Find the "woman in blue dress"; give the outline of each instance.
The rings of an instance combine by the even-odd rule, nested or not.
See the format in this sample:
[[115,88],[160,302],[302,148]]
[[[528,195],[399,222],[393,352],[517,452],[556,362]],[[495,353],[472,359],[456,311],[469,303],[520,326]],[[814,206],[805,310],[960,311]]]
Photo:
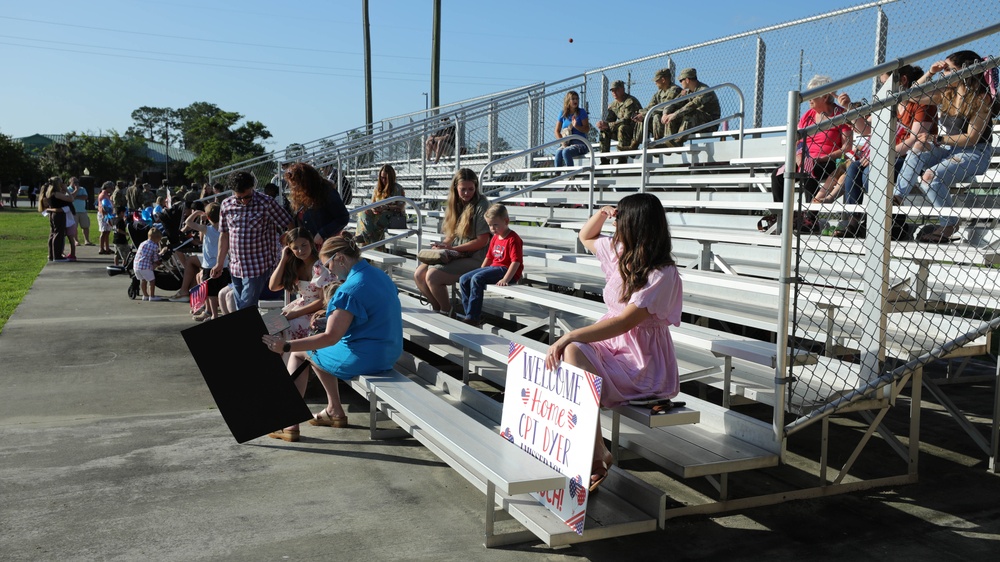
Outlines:
[[[313,425],[342,428],[348,426],[348,418],[340,399],[338,383],[340,379],[349,380],[359,375],[376,373],[391,370],[402,351],[402,323],[401,310],[396,287],[388,275],[362,259],[359,247],[351,234],[345,233],[325,240],[320,252],[320,259],[327,270],[343,282],[328,302],[326,330],[321,334],[286,341],[280,336],[263,335],[262,341],[274,353],[292,353],[287,366],[292,374],[307,360],[317,367],[315,371],[327,394],[328,405],[309,422]],[[272,438],[295,442],[299,440],[299,429],[297,425],[268,434]],[[294,382],[303,395],[308,377],[299,375]]]

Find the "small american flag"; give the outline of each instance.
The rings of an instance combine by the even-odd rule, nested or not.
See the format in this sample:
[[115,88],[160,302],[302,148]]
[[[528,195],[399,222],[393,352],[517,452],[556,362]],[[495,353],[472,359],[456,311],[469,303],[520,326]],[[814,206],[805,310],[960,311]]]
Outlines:
[[585,518],[586,511],[581,511],[569,519],[566,520],[566,524],[572,529],[579,535],[583,534]]
[[207,280],[200,283],[195,287],[190,290],[190,305],[192,314],[204,306],[207,299],[207,288],[208,282]]
[[514,437],[511,432],[509,428],[505,428],[503,432],[502,431],[501,436],[509,441],[509,442],[514,443]]

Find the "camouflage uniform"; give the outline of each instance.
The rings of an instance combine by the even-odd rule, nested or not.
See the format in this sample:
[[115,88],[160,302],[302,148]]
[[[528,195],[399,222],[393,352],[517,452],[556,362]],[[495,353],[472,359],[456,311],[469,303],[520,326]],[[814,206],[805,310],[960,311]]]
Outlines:
[[[644,116],[648,113],[650,109],[656,105],[676,98],[681,95],[682,89],[675,84],[671,84],[666,90],[657,89],[649,103],[643,111]],[[665,127],[660,120],[663,114],[668,114],[675,109],[674,106],[667,106],[655,111],[650,119],[652,139],[659,139],[665,137],[668,133],[664,132]],[[673,134],[678,132],[679,122],[676,123],[672,121],[669,125],[669,134]]]
[[[677,131],[680,132],[720,118],[721,112],[719,101],[714,91],[702,94],[690,99],[679,109],[675,111],[671,123],[672,128],[677,121]],[[697,92],[709,88],[699,81],[694,91],[683,90],[684,95]],[[668,144],[679,146],[685,142],[687,137],[681,137]],[[718,124],[698,132],[713,132],[719,129]]]
[[619,151],[635,149],[641,140],[641,133],[642,125],[633,121],[631,117],[642,110],[640,102],[633,96],[627,94],[623,101],[615,101],[609,105],[605,120],[608,126],[607,131],[601,131],[600,147],[601,153],[610,151],[611,138],[617,138]]

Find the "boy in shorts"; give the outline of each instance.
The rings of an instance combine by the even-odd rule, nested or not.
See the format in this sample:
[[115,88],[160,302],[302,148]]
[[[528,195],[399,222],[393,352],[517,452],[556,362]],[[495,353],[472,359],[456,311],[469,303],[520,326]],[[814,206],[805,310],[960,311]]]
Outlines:
[[149,228],[147,236],[147,240],[140,244],[135,257],[134,268],[134,273],[141,282],[142,301],[163,301],[163,298],[155,295],[155,267],[161,262],[160,253],[160,242],[163,236],[157,228]]

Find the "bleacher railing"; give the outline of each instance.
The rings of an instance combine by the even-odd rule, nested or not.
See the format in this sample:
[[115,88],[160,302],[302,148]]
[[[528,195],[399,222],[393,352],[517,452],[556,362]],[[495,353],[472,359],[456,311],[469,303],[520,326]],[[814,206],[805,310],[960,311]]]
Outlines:
[[[784,426],[782,408],[775,407],[775,424],[790,435],[827,415],[870,397],[892,398],[892,387],[930,362],[967,354],[970,348],[987,354],[990,337],[1000,326],[1000,272],[995,268],[1000,184],[995,170],[985,171],[998,139],[988,146],[952,147],[922,135],[923,142],[909,147],[910,130],[898,126],[898,109],[909,101],[926,106],[934,93],[983,80],[983,73],[1000,65],[1000,59],[990,58],[905,89],[898,87],[898,70],[905,65],[919,65],[924,70],[955,52],[974,49],[980,56],[1000,51],[1000,22],[810,90],[789,92],[782,218],[778,342],[809,349],[844,362],[840,373],[819,372],[821,365],[797,365],[779,352],[776,396],[785,401],[803,401],[809,385],[802,381],[823,381],[841,397]],[[799,130],[799,106],[806,100],[822,98],[888,74],[893,73],[868,103]],[[842,127],[852,127],[856,139],[867,136],[866,147],[855,142],[853,158],[796,170],[796,151],[806,138]],[[988,113],[987,127],[993,129],[992,96],[967,93],[962,103],[987,105],[966,107],[972,116]],[[823,290],[840,305],[823,310],[800,298],[802,289]],[[966,150],[985,152],[986,164],[973,169],[973,160],[962,157]],[[991,444],[977,431],[969,434],[987,453]],[[806,193],[806,185],[824,186],[811,201]],[[946,236],[934,236],[940,226],[955,223]],[[837,190],[843,177],[841,196],[829,197],[823,189]],[[948,182],[943,191],[934,189],[933,177]],[[908,153],[897,155],[897,146]]]
[[[580,166],[560,173],[534,184],[501,196],[491,199],[491,203],[499,203],[511,198],[517,197],[559,181],[572,178],[581,173],[589,172],[589,194],[588,211],[592,214],[594,205],[594,197],[595,177],[594,172],[596,164],[593,148],[587,137],[577,134],[573,134],[556,140],[546,142],[534,147],[491,161],[484,166],[479,174],[479,182],[481,187],[492,169],[500,164],[525,158],[530,162],[530,157],[544,149],[556,145],[561,145],[565,142],[576,140],[583,142],[587,147],[590,160],[589,166]],[[489,195],[498,191],[503,188],[499,188],[495,190],[483,190],[483,195]]]

